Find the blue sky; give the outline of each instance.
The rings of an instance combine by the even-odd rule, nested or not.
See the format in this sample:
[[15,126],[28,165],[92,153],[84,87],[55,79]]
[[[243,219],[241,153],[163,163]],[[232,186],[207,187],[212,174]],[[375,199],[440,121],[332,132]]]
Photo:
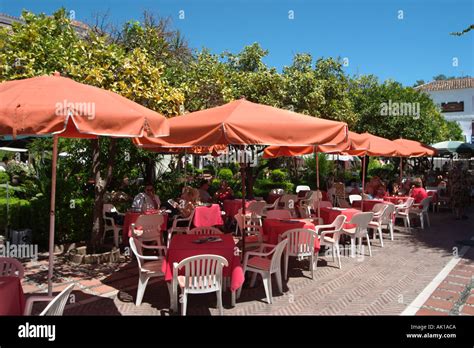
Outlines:
[[[144,10],[172,19],[172,27],[181,30],[191,47],[198,49],[206,47],[216,54],[226,50],[237,52],[244,46],[258,41],[269,53],[265,63],[278,69],[290,64],[295,53],[307,52],[316,57],[347,57],[350,65],[345,68],[349,74],[374,74],[382,80],[391,78],[411,86],[418,78],[428,81],[437,74],[444,74],[449,76],[474,75],[474,30],[460,37],[448,35],[454,31],[460,31],[474,22],[474,0],[309,0],[114,0],[29,0],[0,0],[0,12],[16,16],[24,9],[50,14],[59,7],[63,6],[75,12],[76,19],[89,23],[94,15],[108,13],[109,18],[116,26],[133,19],[140,20]],[[184,11],[185,19],[179,19],[180,11]],[[295,19],[289,19],[289,11],[293,11]],[[403,11],[403,19],[399,19],[399,11]],[[459,66],[452,66],[456,58]]]

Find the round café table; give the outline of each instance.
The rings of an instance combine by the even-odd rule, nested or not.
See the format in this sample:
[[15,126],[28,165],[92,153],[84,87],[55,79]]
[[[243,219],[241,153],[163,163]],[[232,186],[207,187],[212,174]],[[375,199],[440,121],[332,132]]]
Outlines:
[[[231,200],[224,200],[223,205],[223,209],[226,214],[226,218],[233,219],[238,212],[238,210],[242,208],[242,199],[235,199]],[[254,201],[252,200],[246,200],[245,205],[247,209],[249,205],[249,204]]]
[[23,315],[25,303],[25,299],[21,283],[21,279],[19,277],[9,276],[0,277],[0,315],[9,316],[19,316]]
[[[363,200],[363,210],[364,212],[371,211],[376,204],[380,203],[384,203],[384,201],[380,199],[381,200],[375,199],[371,199],[373,200]],[[362,201],[359,200],[358,202],[357,200],[352,203],[352,208],[354,208],[360,210],[362,205]]]
[[392,203],[396,205],[404,203],[409,198],[411,197],[407,196],[386,196],[382,198],[384,199],[384,200]]
[[[263,227],[262,225],[264,241],[267,243],[276,245],[279,241],[279,236],[289,230],[298,228],[315,230],[315,224],[309,219],[268,219],[268,218],[263,221]],[[319,239],[315,244],[315,249],[319,250]]]
[[213,204],[211,205],[204,205],[195,207],[194,214],[193,223],[194,227],[208,227],[219,226],[224,224],[222,217],[222,213],[219,204]]
[[354,215],[361,212],[360,210],[352,208],[320,208],[320,216],[323,220],[325,224],[330,224],[335,220],[337,216],[341,215],[341,214],[346,216],[346,222],[344,226],[344,228],[348,229],[356,227],[356,225],[354,224],[350,224],[348,223],[352,218]]
[[[173,278],[173,264],[178,263],[188,257],[206,254],[218,255],[224,257],[228,262],[228,266],[223,268],[223,276],[230,279],[230,289],[232,293],[232,306],[235,306],[235,293],[243,284],[245,279],[239,253],[232,235],[228,234],[218,235],[223,241],[215,242],[208,242],[200,244],[194,243],[194,240],[206,237],[205,235],[192,235],[178,234],[172,238],[168,249],[166,257],[162,265],[162,271],[165,275],[165,281],[171,282]],[[171,304],[175,306],[176,299],[172,299]]]

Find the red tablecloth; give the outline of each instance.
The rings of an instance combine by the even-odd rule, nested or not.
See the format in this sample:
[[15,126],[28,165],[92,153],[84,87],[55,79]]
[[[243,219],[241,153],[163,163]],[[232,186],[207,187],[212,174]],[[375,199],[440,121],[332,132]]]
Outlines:
[[[359,210],[352,208],[343,209],[343,210],[332,208],[320,208],[320,216],[323,220],[325,224],[330,224],[335,220],[337,216],[341,215],[341,214],[346,216],[347,217],[346,222],[350,221],[353,215],[354,215],[361,212]],[[346,223],[344,227],[348,229],[356,227],[356,225]]]
[[224,240],[221,242],[209,242],[201,244],[193,243],[193,240],[203,237],[203,235],[178,235],[174,236],[170,243],[165,261],[162,268],[166,281],[171,281],[173,277],[173,263],[178,263],[188,257],[206,254],[212,254],[222,256],[227,259],[229,266],[223,268],[223,275],[226,277],[231,277],[231,291],[235,291],[241,287],[244,282],[244,275],[239,254],[235,252],[237,249],[232,235],[219,235]]
[[5,276],[7,277],[0,277],[0,315],[14,316],[18,316],[23,315],[25,303],[25,299],[23,291],[21,284],[21,279],[17,277]]
[[388,201],[396,205],[404,203],[409,197],[410,196],[385,196],[383,199],[386,201]]
[[[242,208],[242,200],[240,199],[237,199],[233,200],[224,200],[223,204],[223,208],[226,214],[226,217],[231,218],[233,219],[236,214],[237,214],[239,209]],[[246,201],[245,204],[246,208],[247,208],[252,201]]]
[[[380,203],[384,203],[384,201],[382,200],[364,200],[363,203],[363,210],[364,212],[371,211],[376,204]],[[359,209],[361,208],[361,201],[354,201],[352,204],[352,208]]]
[[195,208],[193,223],[194,227],[210,227],[219,225],[223,225],[223,221],[222,219],[220,206],[217,204],[213,204],[210,206],[199,206]]
[[[278,219],[265,219],[263,223],[263,232],[267,239],[266,243],[273,244],[278,244],[279,240],[279,236],[287,231],[292,229],[301,228],[315,230],[315,224],[305,219],[290,219],[294,222],[289,222],[284,220]],[[315,251],[319,251],[320,247],[319,239],[315,239]]]
[[[126,213],[124,218],[123,233],[123,244],[128,244],[128,238],[132,236],[131,225],[133,223],[135,223],[140,215],[146,215],[155,214],[158,212],[156,211],[148,211],[144,213],[132,212],[128,212]],[[161,228],[162,232],[167,230],[168,214],[163,214],[164,219]]]

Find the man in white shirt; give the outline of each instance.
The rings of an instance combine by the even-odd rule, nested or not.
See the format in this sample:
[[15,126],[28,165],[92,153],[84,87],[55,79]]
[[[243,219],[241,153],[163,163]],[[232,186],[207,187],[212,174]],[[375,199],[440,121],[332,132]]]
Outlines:
[[145,192],[139,194],[135,196],[132,206],[132,210],[135,211],[144,212],[150,210],[156,210],[160,209],[161,203],[159,197],[155,194],[153,185],[150,183],[145,184]]

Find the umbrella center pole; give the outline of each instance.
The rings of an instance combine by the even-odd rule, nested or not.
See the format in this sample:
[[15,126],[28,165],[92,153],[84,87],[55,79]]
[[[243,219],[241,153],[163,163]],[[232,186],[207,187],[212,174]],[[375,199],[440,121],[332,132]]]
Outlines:
[[[246,206],[246,199],[245,201],[246,195],[246,164],[243,160],[240,164],[241,177],[242,187],[242,213],[244,221],[244,225],[245,227]],[[244,255],[245,245],[245,229],[241,231],[242,235],[242,250],[241,257],[242,259]],[[245,147],[241,145],[241,151],[244,151]]]
[[49,243],[49,257],[48,280],[48,296],[52,296],[52,280],[53,274],[54,252],[54,247],[55,225],[55,204],[56,188],[57,168],[58,146],[58,136],[54,135],[53,140],[52,168],[51,198],[50,199],[50,220]]

